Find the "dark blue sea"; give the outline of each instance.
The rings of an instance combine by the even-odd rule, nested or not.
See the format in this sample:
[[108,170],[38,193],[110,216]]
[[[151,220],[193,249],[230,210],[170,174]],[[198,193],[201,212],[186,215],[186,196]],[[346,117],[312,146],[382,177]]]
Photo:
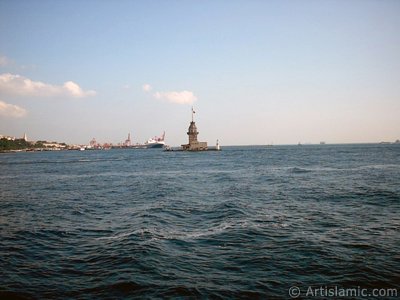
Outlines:
[[[289,289],[297,286],[301,299],[319,296],[306,294],[310,287],[317,289],[321,287],[319,298],[341,299],[346,297],[332,296],[324,297],[324,293],[339,289],[382,289],[397,289],[397,300],[400,295],[400,145],[369,144],[365,145],[323,145],[252,147],[225,147],[221,152],[166,152],[155,150],[70,151],[0,154],[0,298],[17,299],[290,299]],[[375,299],[383,298],[371,294],[367,297],[355,295],[350,299]]]

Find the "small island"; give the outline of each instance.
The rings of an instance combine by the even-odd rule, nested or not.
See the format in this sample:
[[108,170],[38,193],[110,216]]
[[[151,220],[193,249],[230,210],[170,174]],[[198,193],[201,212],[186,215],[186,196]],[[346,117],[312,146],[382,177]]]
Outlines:
[[187,134],[189,137],[189,142],[190,143],[181,145],[183,151],[207,151],[208,149],[207,142],[200,142],[197,140],[197,136],[199,133],[197,129],[196,125],[194,121],[194,116],[195,112],[192,106],[192,120],[189,127]]
[[187,134],[189,138],[188,144],[183,144],[180,149],[174,149],[167,146],[164,149],[164,151],[191,151],[195,152],[200,151],[220,151],[221,149],[219,145],[219,141],[217,139],[216,146],[214,147],[208,147],[207,142],[202,142],[198,141],[197,137],[199,133],[197,130],[197,127],[194,121],[194,116],[195,112],[192,106],[192,119],[189,126]]

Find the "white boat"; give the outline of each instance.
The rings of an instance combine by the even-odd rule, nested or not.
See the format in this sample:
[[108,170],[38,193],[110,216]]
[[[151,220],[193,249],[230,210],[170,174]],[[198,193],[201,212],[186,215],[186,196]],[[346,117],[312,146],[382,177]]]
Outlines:
[[165,140],[164,142],[165,135],[165,131],[161,137],[157,137],[151,138],[147,141],[145,143],[146,148],[150,149],[151,148],[163,148],[165,145]]

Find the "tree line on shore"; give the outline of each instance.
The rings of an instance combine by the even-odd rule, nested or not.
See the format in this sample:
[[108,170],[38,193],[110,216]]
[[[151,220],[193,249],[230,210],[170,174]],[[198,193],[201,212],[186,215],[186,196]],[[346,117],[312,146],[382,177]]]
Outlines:
[[0,151],[20,150],[29,149],[42,148],[46,148],[44,144],[47,142],[45,141],[29,142],[24,139],[20,139],[10,140],[5,138],[1,138],[3,139],[0,139]]

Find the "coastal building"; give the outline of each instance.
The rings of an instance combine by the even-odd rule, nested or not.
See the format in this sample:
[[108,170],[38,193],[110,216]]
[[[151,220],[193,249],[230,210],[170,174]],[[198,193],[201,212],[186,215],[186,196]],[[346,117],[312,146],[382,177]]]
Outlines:
[[50,148],[54,150],[59,150],[67,148],[67,145],[65,143],[51,142],[46,142],[42,143],[42,145],[44,148]]
[[195,112],[192,106],[192,120],[188,129],[187,135],[188,135],[189,140],[188,144],[185,144],[181,145],[183,151],[207,151],[208,149],[207,142],[199,142],[197,137],[199,133],[197,129],[196,125],[194,121],[194,116]]
[[18,138],[14,136],[1,135],[0,133],[0,139],[5,139],[11,141],[20,140],[24,140],[26,143],[28,140],[27,135],[25,132],[22,138]]
[[9,141],[13,141],[17,139],[16,138],[11,136],[1,135],[0,134],[0,139],[5,139]]

